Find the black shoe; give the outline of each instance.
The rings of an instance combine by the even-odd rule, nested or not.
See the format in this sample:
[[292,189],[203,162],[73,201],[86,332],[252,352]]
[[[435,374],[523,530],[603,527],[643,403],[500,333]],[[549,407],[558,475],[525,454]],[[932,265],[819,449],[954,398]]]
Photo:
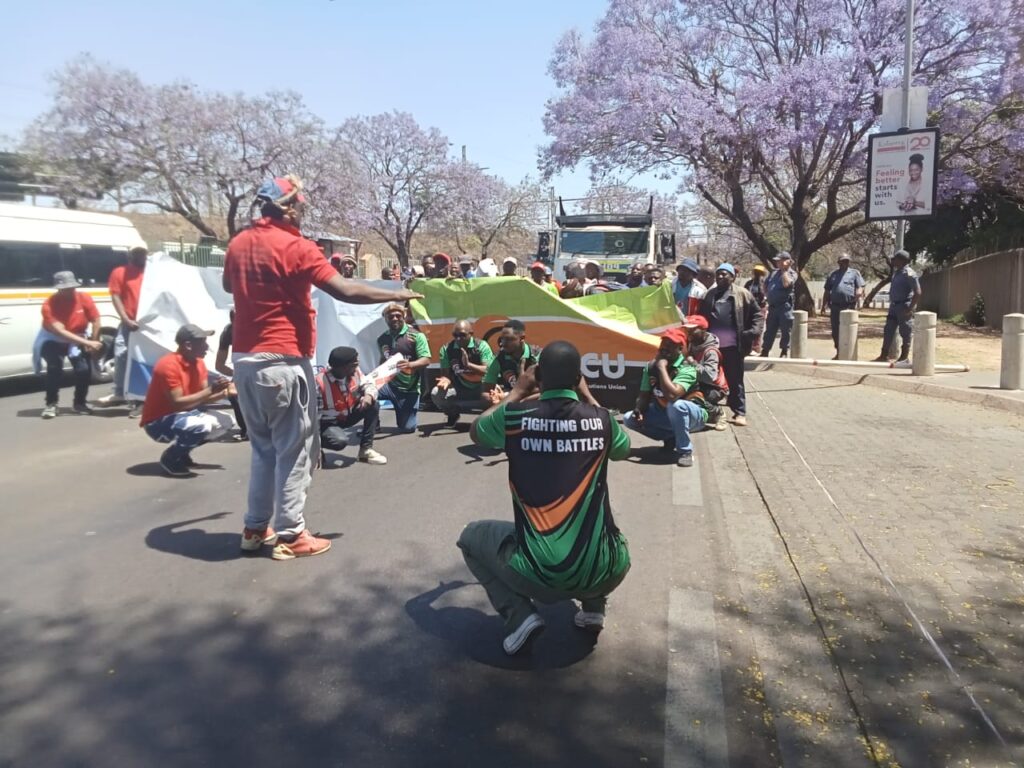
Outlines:
[[74,404],[72,409],[74,413],[82,415],[93,415],[93,408],[87,403],[83,402]]
[[453,427],[459,421],[460,417],[460,412],[455,412],[448,415],[446,421],[446,427]]
[[675,450],[675,442],[674,438],[672,439],[666,439],[662,441],[662,446],[661,450],[666,452]]
[[765,358],[769,357],[769,351],[764,349],[760,352],[759,356]]
[[789,353],[788,349],[782,349],[780,353],[780,358],[787,358],[789,357]]
[[192,474],[187,465],[188,458],[175,460],[167,455],[166,450],[161,456],[159,462],[160,466],[167,475],[171,477],[188,477]]
[[692,453],[680,453],[677,459],[677,466],[682,467],[692,467],[694,462]]

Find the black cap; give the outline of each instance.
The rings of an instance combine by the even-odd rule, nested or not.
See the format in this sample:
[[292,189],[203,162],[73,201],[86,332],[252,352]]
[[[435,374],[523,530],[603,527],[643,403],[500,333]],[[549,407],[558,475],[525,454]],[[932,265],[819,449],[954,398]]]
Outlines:
[[205,330],[194,324],[185,324],[176,332],[175,341],[177,344],[204,339],[213,335],[216,332],[212,330]]
[[356,360],[358,353],[356,349],[346,346],[340,346],[333,349],[329,355],[328,364],[329,368],[333,369],[340,368]]

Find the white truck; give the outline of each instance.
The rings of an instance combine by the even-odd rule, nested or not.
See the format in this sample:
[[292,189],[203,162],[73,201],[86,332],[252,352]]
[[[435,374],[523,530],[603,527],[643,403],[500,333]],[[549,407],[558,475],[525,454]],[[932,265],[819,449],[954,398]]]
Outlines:
[[559,215],[555,217],[556,228],[553,239],[554,249],[552,257],[554,277],[559,281],[566,279],[565,269],[570,263],[584,259],[595,262],[600,265],[607,279],[623,281],[633,264],[659,264],[675,260],[675,233],[657,233],[653,220],[653,198],[646,214],[627,214],[623,213],[567,215],[559,198]]

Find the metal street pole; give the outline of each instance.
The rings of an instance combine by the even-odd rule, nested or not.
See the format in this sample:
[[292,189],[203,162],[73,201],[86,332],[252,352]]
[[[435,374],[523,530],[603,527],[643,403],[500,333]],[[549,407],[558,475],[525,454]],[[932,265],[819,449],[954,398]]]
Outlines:
[[[905,49],[902,92],[901,117],[901,127],[909,130],[910,112],[910,99],[914,50],[914,11],[915,7],[914,0],[907,0],[906,5]],[[896,237],[896,249],[901,251],[904,247],[904,241],[906,229],[906,219],[899,219]]]

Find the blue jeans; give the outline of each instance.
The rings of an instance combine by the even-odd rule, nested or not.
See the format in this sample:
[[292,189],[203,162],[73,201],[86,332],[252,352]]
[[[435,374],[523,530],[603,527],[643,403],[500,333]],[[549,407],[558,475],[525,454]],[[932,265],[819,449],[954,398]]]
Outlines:
[[679,398],[663,408],[654,401],[647,406],[642,423],[638,423],[631,411],[624,418],[624,425],[653,439],[665,440],[674,439],[677,453],[690,455],[693,451],[690,433],[702,429],[706,420],[706,414],[703,408],[695,402]]
[[160,443],[171,443],[164,455],[172,461],[177,462],[188,456],[191,450],[226,433],[232,426],[231,416],[215,411],[194,410],[169,414],[144,425],[144,429],[149,437]]
[[128,350],[128,342],[131,331],[123,323],[119,326],[114,338],[113,349],[114,362],[113,393],[116,398],[123,399],[125,392],[125,381]]
[[765,333],[762,343],[762,355],[767,356],[773,346],[777,334],[781,331],[780,347],[783,353],[789,350],[792,325],[794,320],[792,305],[787,305],[769,306],[766,321]]
[[386,399],[392,402],[396,416],[396,423],[399,430],[403,432],[412,432],[416,430],[417,424],[417,414],[419,405],[420,395],[418,391],[409,392],[393,388],[390,382],[378,391],[378,399]]
[[912,318],[904,318],[903,314],[908,309],[909,305],[901,305],[891,304],[888,311],[883,333],[883,354],[885,354],[891,346],[898,329],[902,344],[910,346],[913,331]]

